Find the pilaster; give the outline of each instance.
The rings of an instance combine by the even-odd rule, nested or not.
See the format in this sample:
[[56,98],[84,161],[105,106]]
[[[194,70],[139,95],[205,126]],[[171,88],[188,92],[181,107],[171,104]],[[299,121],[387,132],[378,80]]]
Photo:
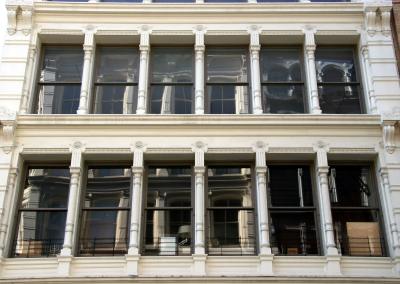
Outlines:
[[250,47],[251,65],[251,80],[252,88],[253,110],[253,114],[263,114],[262,103],[261,91],[260,74],[260,53],[259,32],[257,27],[252,27],[250,31],[249,30],[250,36],[250,44],[249,49]]
[[150,41],[150,34],[151,32],[147,26],[144,26],[140,32],[140,43],[139,47],[140,53],[139,79],[138,86],[138,98],[136,114],[146,114],[146,104],[148,84],[148,75],[149,63]]
[[204,114],[204,57],[205,50],[204,39],[205,30],[202,26],[198,26],[196,30],[194,31],[195,35],[195,114]]
[[305,31],[305,47],[306,67],[307,71],[308,87],[307,91],[310,106],[312,114],[320,114],[321,112],[318,94],[317,77],[315,61],[315,53],[316,47],[314,35],[315,31],[308,27]]

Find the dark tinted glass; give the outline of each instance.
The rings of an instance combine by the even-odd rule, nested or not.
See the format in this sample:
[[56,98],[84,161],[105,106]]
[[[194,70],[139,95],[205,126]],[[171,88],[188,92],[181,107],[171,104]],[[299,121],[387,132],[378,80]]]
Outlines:
[[40,82],[80,82],[81,80],[83,64],[83,51],[81,47],[45,47],[44,52],[44,57],[40,77]]
[[151,83],[191,83],[193,80],[193,48],[153,48],[151,55],[151,68],[152,72],[151,77]]
[[39,114],[76,114],[79,105],[81,86],[77,84],[69,84],[67,85],[41,85],[39,90],[38,99],[38,106],[37,106]]
[[131,170],[128,168],[99,168],[97,169],[89,169],[85,196],[84,207],[88,208],[95,207],[113,207],[128,208],[130,203],[129,197],[130,193]]
[[332,114],[358,114],[362,113],[362,110],[360,101],[359,86],[341,85],[319,85],[318,88],[320,107],[323,113]]
[[262,86],[263,103],[263,107],[264,113],[275,113],[282,114],[301,113],[305,112],[303,92],[303,85],[280,85],[266,85]]
[[354,61],[354,50],[351,48],[346,49],[340,48],[317,48],[316,53],[316,62],[317,76],[318,82],[343,82],[341,83],[355,82],[357,81],[356,72],[356,67]]
[[269,166],[269,186],[272,206],[292,206],[296,207],[313,206],[313,201],[310,172],[309,167],[305,166]]
[[283,49],[267,48],[263,48],[261,52],[261,58],[260,58],[262,77],[262,82],[283,82],[302,81],[301,70],[300,58],[301,54],[299,49]]
[[206,60],[207,68],[207,82],[212,83],[246,83],[248,79],[247,76],[247,49],[227,48],[211,48],[207,50]]
[[247,86],[223,85],[208,85],[207,89],[209,104],[209,114],[233,114],[248,113],[249,105],[249,99]]
[[99,47],[97,50],[98,53],[96,73],[96,83],[109,82],[117,82],[136,83],[138,79],[139,56],[137,48],[121,47]]
[[115,85],[97,85],[96,88],[95,100],[94,113],[99,114],[131,114],[136,112],[137,104],[137,86]]
[[29,169],[25,187],[22,194],[22,199],[20,204],[21,208],[67,208],[68,200],[70,177],[69,169],[61,168],[45,169]]
[[191,114],[193,107],[193,85],[153,85],[151,88],[150,109],[150,113],[157,114]]

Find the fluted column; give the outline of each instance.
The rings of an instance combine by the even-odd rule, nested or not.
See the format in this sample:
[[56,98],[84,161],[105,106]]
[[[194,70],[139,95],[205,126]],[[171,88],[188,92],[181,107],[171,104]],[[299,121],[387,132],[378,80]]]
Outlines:
[[263,114],[262,103],[261,93],[260,72],[260,59],[259,53],[260,55],[259,32],[256,30],[251,30],[250,33],[250,45],[251,65],[250,63],[251,71],[251,81],[252,89],[253,111],[254,114]]
[[91,69],[94,51],[94,33],[91,29],[85,32],[85,38],[83,47],[84,53],[84,58],[82,76],[81,89],[79,107],[76,114],[88,114],[88,100],[90,87],[90,83]]
[[204,55],[205,51],[204,38],[204,30],[200,29],[195,31],[196,42],[195,43],[195,114],[204,114],[204,63]]
[[308,95],[311,113],[316,114],[320,114],[321,112],[319,101],[318,92],[317,79],[315,61],[315,52],[316,48],[314,36],[314,30],[306,30],[305,35],[305,55],[306,59],[307,79],[308,83],[307,85]]
[[146,104],[148,85],[149,56],[150,48],[149,39],[150,32],[146,30],[141,32],[140,39],[140,47],[139,45],[140,53],[140,64],[139,71],[138,94],[138,98],[136,114],[146,114]]
[[371,68],[369,58],[369,50],[367,41],[366,36],[367,38],[366,32],[362,32],[361,43],[361,48],[360,48],[362,59],[362,64],[361,64],[363,71],[362,69],[363,76],[364,76],[368,94],[370,113],[375,114],[378,112],[377,106],[376,103],[376,99],[372,77]]
[[32,76],[35,69],[35,60],[37,57],[37,35],[35,32],[32,36],[32,39],[29,48],[28,56],[26,65],[25,74],[25,78],[22,91],[20,107],[20,114],[25,114],[28,112],[29,104],[29,98],[32,97],[31,90],[33,89],[32,86]]

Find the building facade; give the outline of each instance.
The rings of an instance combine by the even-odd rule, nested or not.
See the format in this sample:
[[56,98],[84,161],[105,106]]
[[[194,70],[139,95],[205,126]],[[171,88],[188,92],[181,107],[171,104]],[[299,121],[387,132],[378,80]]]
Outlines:
[[400,88],[391,25],[392,3],[387,1],[324,2],[228,1],[66,1],[6,0],[8,26],[0,68],[0,257],[0,282],[115,283],[119,282],[240,283],[248,282],[313,283],[398,283],[400,279]]

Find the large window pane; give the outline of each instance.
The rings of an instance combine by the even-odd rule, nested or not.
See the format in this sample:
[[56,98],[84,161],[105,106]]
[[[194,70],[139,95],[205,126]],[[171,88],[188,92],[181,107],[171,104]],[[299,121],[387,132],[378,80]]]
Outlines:
[[248,79],[247,76],[247,50],[243,49],[231,48],[211,48],[207,50],[206,60],[207,62],[207,82],[212,83],[246,83]]
[[302,85],[263,85],[262,88],[262,96],[263,109],[265,113],[289,114],[292,113],[304,113],[304,94]]
[[137,104],[137,86],[117,85],[100,85],[96,87],[94,113],[99,114],[132,114],[136,112]]
[[249,99],[247,90],[248,90],[247,86],[223,85],[212,85],[207,87],[207,91],[209,96],[209,114],[227,114],[248,113],[249,105]]
[[41,85],[39,90],[38,103],[37,107],[38,113],[43,114],[75,114],[79,106],[80,94],[81,88],[80,84],[71,84],[65,85],[61,84],[55,85],[49,85]]
[[151,88],[150,109],[150,113],[155,114],[189,114],[193,113],[193,89],[192,85],[175,85],[163,84],[161,85],[153,85]]
[[338,114],[358,114],[362,113],[359,97],[359,87],[356,85],[319,85],[318,90],[320,103],[320,107],[323,113]]

